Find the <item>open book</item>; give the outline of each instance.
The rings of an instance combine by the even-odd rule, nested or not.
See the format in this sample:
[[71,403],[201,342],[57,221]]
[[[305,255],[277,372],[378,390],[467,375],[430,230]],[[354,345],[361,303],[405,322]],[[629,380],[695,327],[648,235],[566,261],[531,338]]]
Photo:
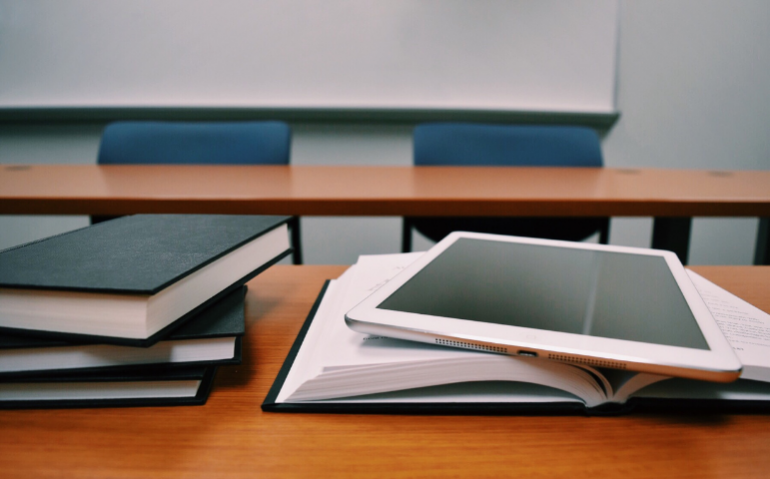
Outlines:
[[694,273],[689,274],[745,367],[742,378],[733,384],[717,384],[625,371],[601,369],[534,358],[508,356],[365,335],[349,330],[344,321],[344,313],[415,260],[421,253],[397,255],[363,256],[337,280],[328,282],[263,406],[268,411],[409,412],[559,412],[622,409],[621,404],[658,405],[682,400],[750,405],[770,408],[770,316]]

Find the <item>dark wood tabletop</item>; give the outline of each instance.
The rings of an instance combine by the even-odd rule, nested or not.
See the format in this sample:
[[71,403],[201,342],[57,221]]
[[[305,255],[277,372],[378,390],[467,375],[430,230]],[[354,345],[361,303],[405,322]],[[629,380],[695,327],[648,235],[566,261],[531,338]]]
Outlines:
[[[672,477],[723,478],[766,477],[770,462],[770,415],[631,415],[615,417],[465,416],[408,416],[262,413],[260,406],[325,279],[339,276],[346,268],[339,266],[275,266],[251,281],[247,297],[247,329],[242,366],[221,367],[208,404],[198,407],[0,411],[0,477],[62,477],[361,477],[600,477],[655,478]],[[693,270],[770,313],[770,267],[698,267]]]

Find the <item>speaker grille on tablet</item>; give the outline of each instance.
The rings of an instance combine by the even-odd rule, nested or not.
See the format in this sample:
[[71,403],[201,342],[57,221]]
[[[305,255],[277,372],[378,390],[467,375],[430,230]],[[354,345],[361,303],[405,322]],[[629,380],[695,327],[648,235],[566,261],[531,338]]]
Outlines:
[[579,357],[560,354],[556,354],[548,353],[548,359],[587,365],[592,366],[617,369],[626,369],[626,365],[623,363],[613,361],[596,359],[592,359]]
[[486,351],[507,354],[507,348],[501,347],[482,345],[475,344],[466,342],[436,338],[435,340],[436,344],[447,346],[457,347],[461,348]]

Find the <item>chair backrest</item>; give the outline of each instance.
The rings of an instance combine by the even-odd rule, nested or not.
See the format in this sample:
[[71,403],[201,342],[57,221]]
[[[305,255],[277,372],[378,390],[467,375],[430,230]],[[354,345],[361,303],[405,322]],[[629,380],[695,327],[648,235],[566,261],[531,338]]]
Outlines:
[[98,164],[275,164],[284,165],[289,163],[291,134],[289,126],[283,122],[273,121],[246,122],[178,122],[134,121],[122,121],[109,124],[103,132],[97,160]]
[[425,123],[417,126],[414,130],[414,165],[517,166],[554,166],[599,167],[604,165],[598,136],[592,129],[584,127],[562,126],[497,125],[461,123]]

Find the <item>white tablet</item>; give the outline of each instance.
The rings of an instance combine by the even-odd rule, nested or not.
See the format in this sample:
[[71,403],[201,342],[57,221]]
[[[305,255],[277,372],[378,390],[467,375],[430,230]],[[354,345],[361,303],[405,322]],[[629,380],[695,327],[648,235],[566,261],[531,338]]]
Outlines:
[[512,355],[534,356],[588,365],[723,382],[739,378],[741,365],[675,254],[666,251],[473,233],[455,232],[434,246],[422,257],[346,314],[346,322],[353,330],[377,335]]

